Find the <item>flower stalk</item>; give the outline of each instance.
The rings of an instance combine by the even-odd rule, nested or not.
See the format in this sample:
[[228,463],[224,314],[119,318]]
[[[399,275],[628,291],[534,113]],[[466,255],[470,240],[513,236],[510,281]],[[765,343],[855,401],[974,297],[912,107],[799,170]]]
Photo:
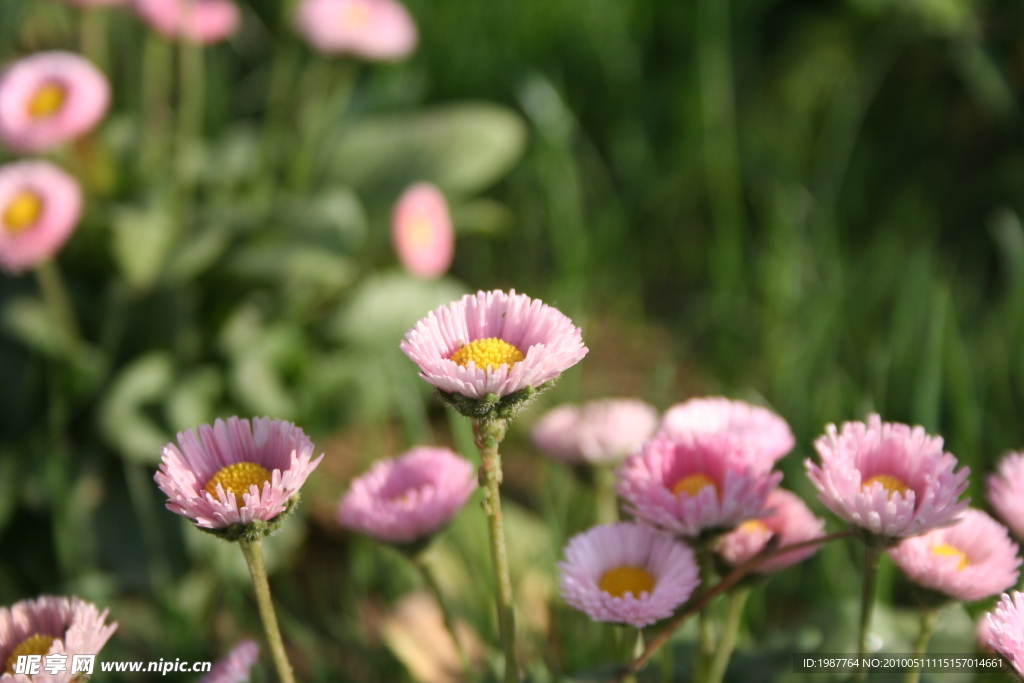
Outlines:
[[[920,629],[913,653],[915,658],[923,656],[927,650],[928,643],[937,625],[939,612],[938,608],[931,608],[922,610]],[[904,678],[904,683],[918,683],[921,671],[920,666],[908,668]]]
[[[864,551],[863,589],[861,599],[861,610],[860,623],[858,631],[858,659],[862,660],[867,652],[866,640],[875,601],[878,567],[881,550],[870,543],[865,543]],[[867,669],[861,669],[856,672],[853,680],[858,683],[865,681],[867,676]]]
[[263,555],[263,538],[257,538],[253,540],[242,540],[238,542],[249,568],[261,617],[276,670],[281,683],[295,683],[294,675],[284,647],[272,601]]
[[725,619],[707,676],[705,679],[707,683],[721,683],[735,647],[744,610],[752,588],[748,585],[743,585],[730,591],[728,595],[728,604]]

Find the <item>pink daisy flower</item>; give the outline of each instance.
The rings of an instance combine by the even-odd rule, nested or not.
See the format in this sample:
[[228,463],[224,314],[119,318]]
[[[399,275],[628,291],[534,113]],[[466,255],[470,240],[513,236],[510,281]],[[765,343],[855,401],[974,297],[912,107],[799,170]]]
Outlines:
[[324,456],[311,461],[314,445],[299,427],[287,422],[262,418],[251,420],[232,417],[226,422],[218,419],[213,426],[204,425],[177,435],[178,446],[171,442],[162,450],[162,463],[155,477],[158,486],[168,497],[167,508],[193,520],[199,528],[222,529],[237,524],[248,525],[254,521],[269,521],[285,511],[286,506]]
[[258,658],[259,650],[258,645],[250,640],[245,640],[240,643],[214,665],[210,672],[200,679],[198,683],[249,683],[251,676],[251,670]]
[[914,583],[960,601],[974,601],[999,594],[1016,584],[1021,559],[1017,556],[1018,546],[1011,541],[1007,529],[981,510],[967,509],[957,524],[904,540],[888,551],[891,558]]
[[0,166],[0,268],[12,274],[23,272],[54,256],[61,248],[77,227],[82,207],[82,192],[76,180],[54,164],[44,161],[20,161]]
[[446,199],[439,189],[428,183],[419,183],[408,188],[399,199],[392,214],[392,243],[402,265],[415,276],[426,279],[434,279],[444,274],[450,267],[453,259],[455,239]]
[[625,522],[595,527],[572,538],[565,549],[565,560],[559,563],[561,591],[566,602],[590,616],[594,620],[629,624],[639,628],[670,616],[678,606],[687,601],[699,584],[699,569],[693,552],[687,545],[658,534],[644,525]]
[[696,537],[707,531],[718,532],[731,529],[742,522],[759,516],[769,493],[777,486],[783,476],[778,472],[758,472],[744,461],[727,434],[717,433],[695,434],[678,441],[663,434],[645,443],[640,450],[627,458],[619,471],[618,493],[630,504],[631,510],[637,517],[674,533],[689,537]]
[[997,472],[989,475],[987,482],[987,498],[993,509],[1018,538],[1024,538],[1024,453],[1011,452],[1005,455],[999,464]]
[[[117,628],[117,623],[105,624],[108,611],[99,612],[95,606],[78,598],[42,596],[32,600],[23,600],[9,608],[0,608],[0,674],[0,683],[71,683],[73,678],[70,672],[73,655],[97,655]],[[34,675],[14,674],[18,656],[42,655],[39,673]],[[46,670],[47,655],[54,655],[53,661],[64,662],[65,670],[51,673]]]
[[820,466],[807,459],[805,463],[809,477],[820,492],[819,499],[830,510],[847,521],[890,543],[897,539],[923,534],[933,529],[954,523],[970,502],[957,500],[968,486],[969,467],[954,471],[958,460],[951,454],[943,451],[943,438],[929,436],[923,428],[897,423],[883,423],[878,415],[871,415],[866,422],[846,422],[839,431],[834,425],[828,425],[826,433],[814,443],[822,461]]
[[[789,491],[778,489],[769,494],[764,505],[764,516],[744,522],[718,541],[715,550],[730,566],[740,565],[762,551],[772,537],[778,537],[778,547],[796,544],[823,536],[825,522],[815,516],[801,499]],[[755,571],[759,573],[767,573],[781,570],[806,559],[818,551],[815,545],[775,557],[761,564]]]
[[995,654],[991,644],[992,637],[991,628],[989,621],[988,615],[986,612],[977,620],[975,632],[975,638],[978,652],[986,654]]
[[450,521],[463,506],[477,486],[476,475],[472,465],[450,449],[420,446],[395,459],[385,459],[375,464],[368,472],[354,480],[349,491],[340,502],[337,513],[340,524],[361,533],[392,543],[407,543],[434,533]]
[[990,643],[993,649],[1005,658],[1014,668],[1019,676],[1024,677],[1024,595],[1018,591],[1014,591],[1010,594],[1004,593],[996,607],[988,616],[991,638]]
[[544,415],[533,428],[531,436],[538,448],[552,456],[571,463],[587,462],[594,463],[606,463],[617,462],[642,445],[656,430],[658,419],[657,410],[639,399],[607,399],[588,403],[581,407],[565,405],[554,408]]
[[159,34],[171,40],[183,39],[206,45],[225,40],[237,31],[241,22],[241,12],[233,0],[132,0],[137,14],[146,23]]
[[471,399],[481,399],[492,393],[500,398],[530,387],[536,388],[554,379],[581,360],[587,353],[580,331],[563,313],[539,301],[513,291],[507,294],[501,291],[479,292],[431,312],[406,333],[400,348],[420,367],[420,376],[443,392],[460,394]]
[[692,399],[671,407],[663,416],[661,430],[677,439],[692,433],[722,432],[729,434],[744,443],[755,464],[765,470],[771,469],[774,463],[792,450],[796,441],[786,420],[768,409],[741,401],[718,397]]
[[35,152],[48,150],[82,135],[93,129],[105,115],[110,103],[110,86],[104,74],[85,58],[69,52],[50,51],[36,53],[8,65],[0,77],[0,141],[11,149],[21,152]]
[[404,6],[393,0],[302,0],[296,16],[297,29],[316,50],[328,54],[351,54],[367,60],[398,60],[410,55],[418,43],[418,34],[415,23]]

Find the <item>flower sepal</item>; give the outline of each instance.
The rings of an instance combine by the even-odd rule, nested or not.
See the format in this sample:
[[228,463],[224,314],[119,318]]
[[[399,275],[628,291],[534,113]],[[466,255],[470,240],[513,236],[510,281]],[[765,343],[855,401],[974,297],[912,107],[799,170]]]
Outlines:
[[300,498],[300,493],[296,492],[286,501],[284,510],[278,515],[267,521],[255,519],[247,523],[237,523],[221,528],[209,528],[196,525],[195,528],[230,542],[239,542],[250,543],[260,540],[277,532],[287,517],[291,515],[297,506]]
[[502,396],[490,392],[479,399],[471,398],[456,392],[446,392],[440,389],[435,392],[439,399],[460,414],[473,420],[489,420],[513,418],[536,397],[554,385],[555,380],[551,380],[536,387],[529,385],[518,391]]
[[860,526],[853,526],[855,536],[863,542],[866,547],[882,552],[894,547],[900,543],[903,539],[898,537],[893,537],[876,534]]

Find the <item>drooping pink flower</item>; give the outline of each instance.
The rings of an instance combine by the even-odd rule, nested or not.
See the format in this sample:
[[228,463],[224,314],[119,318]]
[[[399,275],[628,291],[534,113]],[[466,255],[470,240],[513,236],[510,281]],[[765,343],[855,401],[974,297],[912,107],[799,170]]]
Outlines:
[[183,39],[205,45],[219,42],[225,40],[237,31],[241,22],[241,13],[236,3],[231,0],[132,0],[136,12],[141,19],[158,33],[166,38],[174,40]]
[[73,233],[78,224],[82,206],[82,192],[77,182],[60,168],[47,161],[18,161],[0,167],[0,269],[12,274],[23,272],[54,256]]
[[936,529],[922,535],[905,539],[887,551],[894,562],[914,583],[961,601],[974,601],[999,594],[1016,584],[1020,563],[1017,545],[1011,541],[1007,529],[981,510],[967,509],[957,524],[948,527]]
[[566,602],[590,616],[593,620],[628,624],[640,628],[670,616],[676,608],[687,600],[699,584],[699,570],[693,551],[685,544],[658,534],[645,525],[624,522],[595,527],[572,538],[565,549],[565,560],[559,563],[561,592]]
[[244,640],[237,645],[224,657],[215,664],[209,673],[200,679],[198,683],[249,683],[251,676],[251,670],[258,658],[259,650],[258,645],[250,640]]
[[[817,518],[797,495],[782,489],[776,489],[769,494],[763,508],[764,516],[746,521],[720,539],[714,549],[729,565],[736,566],[745,562],[763,550],[772,538],[777,537],[779,548],[822,537],[824,528],[824,520]],[[806,559],[818,551],[818,546],[811,546],[775,557],[761,564],[754,572],[767,573],[781,570]]]
[[1009,594],[1004,593],[996,607],[988,616],[991,638],[990,643],[995,651],[1003,656],[1013,667],[1019,676],[1024,677],[1024,595],[1018,591],[1013,591]]
[[1005,455],[999,464],[997,472],[989,475],[987,481],[987,499],[998,516],[1011,530],[1017,538],[1024,538],[1024,453],[1011,452]]
[[269,521],[284,511],[287,503],[299,490],[312,470],[316,468],[324,456],[311,461],[314,445],[301,429],[289,422],[260,418],[251,421],[232,416],[227,422],[218,419],[213,426],[204,425],[177,435],[178,444],[170,443],[162,450],[162,463],[155,477],[158,486],[168,497],[167,508],[192,520],[200,527],[218,529],[237,524],[248,524],[255,520]]
[[418,34],[415,23],[404,6],[394,0],[302,0],[297,11],[296,23],[298,30],[315,49],[325,54],[351,54],[366,60],[400,60],[412,53],[418,43]]
[[[70,673],[73,655],[97,655],[117,628],[117,623],[106,624],[107,611],[100,612],[95,606],[78,598],[43,596],[34,599],[20,601],[9,608],[0,608],[0,672],[0,683],[70,683],[74,678]],[[39,655],[43,657],[39,673],[31,676],[14,673],[18,656]],[[55,655],[52,661],[65,662],[66,668],[51,674],[45,669],[48,655]]]
[[720,433],[695,434],[677,441],[664,433],[646,442],[641,449],[627,458],[619,471],[618,492],[628,503],[633,514],[639,518],[674,533],[689,537],[696,537],[707,531],[720,532],[729,530],[742,522],[760,515],[768,494],[778,485],[782,476],[780,472],[760,472],[749,465],[735,449],[735,441]]
[[954,523],[967,507],[969,500],[958,500],[968,485],[969,468],[963,467],[956,472],[957,460],[953,455],[943,451],[943,438],[929,436],[922,427],[912,427],[898,423],[883,423],[878,415],[871,415],[866,422],[846,422],[839,431],[834,425],[828,425],[826,433],[814,443],[822,461],[820,466],[807,459],[805,463],[809,477],[820,492],[819,500],[835,514],[889,543]]
[[476,475],[472,465],[450,449],[420,446],[395,459],[385,459],[375,464],[368,472],[354,480],[348,492],[340,502],[337,513],[340,524],[361,533],[393,543],[408,543],[434,533],[450,521],[463,506],[477,486]]
[[790,452],[795,444],[795,440],[787,421],[768,409],[741,401],[718,397],[692,399],[669,408],[662,419],[661,430],[676,438],[680,438],[692,433],[705,433],[718,432],[727,433],[743,443],[751,458],[752,463],[764,470],[769,470],[775,462]]
[[421,377],[442,391],[476,399],[492,394],[502,397],[530,386],[535,388],[552,380],[582,359],[587,353],[580,331],[567,316],[551,307],[512,290],[507,294],[501,291],[479,292],[431,312],[406,333],[400,348],[419,366]]
[[93,129],[105,115],[110,103],[110,86],[104,74],[85,58],[69,52],[59,51],[38,52],[8,65],[0,76],[0,141],[10,149],[20,152],[35,152],[48,150],[76,138]]
[[658,420],[657,411],[650,405],[637,399],[622,398],[594,401],[579,407],[571,405],[559,406],[547,412],[534,426],[531,435],[536,446],[549,455],[568,462],[614,463],[620,460],[640,446],[655,432]]
[[392,214],[392,243],[402,265],[415,276],[426,279],[434,279],[444,274],[450,267],[453,259],[455,238],[446,199],[439,189],[428,183],[418,183],[408,188],[399,199]]

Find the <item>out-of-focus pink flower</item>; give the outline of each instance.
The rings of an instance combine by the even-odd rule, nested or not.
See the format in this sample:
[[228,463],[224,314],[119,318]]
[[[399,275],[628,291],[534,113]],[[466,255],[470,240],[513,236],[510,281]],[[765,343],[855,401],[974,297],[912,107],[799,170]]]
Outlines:
[[657,411],[650,405],[637,399],[622,398],[593,401],[582,406],[566,405],[559,406],[547,412],[535,425],[531,434],[534,444],[548,455],[567,462],[613,463],[620,460],[643,444],[655,431],[658,419]]
[[225,40],[237,31],[241,22],[241,13],[236,3],[231,0],[132,0],[136,12],[141,19],[157,32],[169,39],[183,39],[205,45],[219,42]]
[[822,461],[820,466],[807,459],[805,463],[809,477],[820,492],[819,500],[835,514],[890,544],[897,539],[923,534],[933,529],[954,523],[967,507],[969,500],[958,501],[968,485],[969,467],[954,471],[958,462],[953,455],[943,451],[943,438],[929,436],[923,428],[897,423],[883,423],[878,415],[871,415],[866,422],[846,422],[839,431],[834,425],[828,425],[826,433],[814,443]]
[[958,523],[952,526],[933,530],[923,535],[905,539],[887,552],[896,564],[914,583],[961,601],[973,601],[996,595],[1015,585],[1021,560],[1018,556],[1018,546],[1010,540],[1007,529],[980,510],[968,509]]
[[10,148],[19,152],[45,151],[80,136],[94,128],[107,112],[110,99],[110,86],[104,74],[85,58],[69,52],[49,51],[33,54],[8,65],[0,76],[0,141]]
[[408,543],[433,533],[449,522],[463,506],[477,485],[474,469],[470,463],[448,448],[417,447],[398,458],[379,461],[366,473],[353,481],[350,489],[338,506],[338,520],[344,526],[370,536],[394,543]]
[[314,445],[301,429],[291,423],[263,418],[250,420],[232,417],[226,422],[218,419],[213,426],[204,425],[177,435],[178,446],[171,442],[162,450],[162,462],[154,480],[168,497],[167,508],[193,520],[199,527],[219,529],[236,524],[248,525],[255,520],[268,521],[285,511],[286,503],[295,495],[324,456],[311,461]]
[[198,683],[249,683],[251,676],[251,670],[258,658],[259,650],[258,645],[250,640],[245,640],[240,643],[214,665],[210,672],[200,679]]
[[476,399],[492,394],[502,397],[530,386],[535,388],[552,380],[582,359],[587,353],[580,331],[569,318],[554,308],[512,290],[507,294],[501,291],[479,292],[431,312],[406,333],[400,347],[419,367],[422,378],[442,391]]
[[[764,516],[746,521],[720,539],[715,550],[730,566],[738,566],[763,550],[770,539],[777,536],[779,548],[823,536],[824,521],[814,515],[800,498],[789,491],[778,489],[769,494],[764,505]],[[807,559],[818,550],[818,546],[811,546],[775,557],[761,564],[755,571],[762,574],[780,570]]]
[[52,163],[44,161],[19,161],[0,167],[0,268],[12,274],[20,273],[50,258],[57,253],[77,227],[82,208],[82,193],[77,181]]
[[994,650],[1005,658],[1013,667],[1019,676],[1024,677],[1024,595],[1017,590],[1010,593],[1004,593],[995,609],[988,614],[989,625],[991,636],[990,642]]
[[708,433],[717,432],[729,434],[742,443],[754,466],[766,471],[771,469],[774,463],[792,450],[795,440],[787,421],[768,409],[741,401],[718,397],[690,399],[667,410],[662,420],[661,430],[678,439],[693,433]]
[[408,188],[402,195],[395,206],[392,216],[392,243],[402,265],[415,276],[426,279],[434,279],[444,274],[450,267],[453,259],[455,239],[446,199],[439,189],[428,183],[418,183]]
[[66,3],[79,6],[104,6],[123,5],[128,4],[131,0],[62,0]]
[[717,433],[695,434],[678,441],[664,434],[655,437],[644,444],[639,451],[629,456],[619,470],[618,492],[627,501],[632,512],[639,518],[674,533],[689,537],[696,537],[707,531],[722,532],[730,530],[743,521],[757,517],[761,512],[768,494],[777,486],[782,476],[780,472],[762,472],[754,469],[735,451],[736,443],[727,434]]
[[296,21],[297,29],[316,50],[329,54],[351,54],[367,60],[398,60],[410,55],[418,43],[418,35],[415,23],[404,6],[394,0],[302,0],[299,6]]
[[995,512],[1014,534],[1019,539],[1024,538],[1024,453],[1011,452],[1005,455],[999,464],[997,472],[989,475],[987,482],[987,497]]
[[[95,606],[78,598],[42,596],[35,599],[18,602],[10,608],[0,608],[0,667],[0,681],[7,683],[69,683],[74,679],[70,673],[73,655],[97,655],[117,628],[117,623],[105,624],[107,611],[100,612]],[[13,673],[18,656],[66,655],[66,669],[51,674],[41,665],[40,673],[32,676]]]
[[569,604],[589,615],[593,620],[628,624],[640,628],[670,616],[676,608],[687,600],[699,584],[699,569],[693,552],[687,545],[656,533],[646,526],[630,523],[617,523],[595,527],[572,538],[565,550],[565,560],[559,564],[562,595]]

